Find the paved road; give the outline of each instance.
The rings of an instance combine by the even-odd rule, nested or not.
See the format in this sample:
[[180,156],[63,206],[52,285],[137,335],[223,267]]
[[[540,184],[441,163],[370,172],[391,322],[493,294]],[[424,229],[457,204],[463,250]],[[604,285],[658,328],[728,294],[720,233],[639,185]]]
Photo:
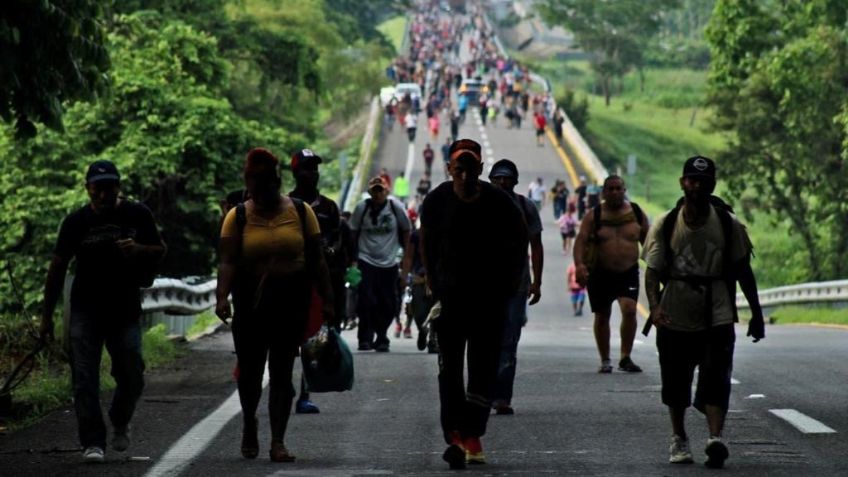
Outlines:
[[[345,476],[389,475],[412,476],[453,474],[439,458],[444,446],[438,423],[436,357],[416,351],[413,340],[394,340],[391,353],[356,352],[356,389],[346,393],[313,396],[323,411],[319,415],[293,416],[287,445],[299,456],[295,464],[271,464],[267,459],[268,426],[262,427],[260,459],[245,462],[239,455],[240,426],[232,396],[234,388],[230,374],[234,361],[230,334],[225,331],[186,346],[187,354],[169,367],[148,373],[148,386],[137,414],[134,444],[126,455],[108,452],[105,466],[92,467],[81,464],[74,433],[74,419],[69,410],[59,410],[31,429],[0,438],[0,475],[42,476],[59,475],[206,475]],[[701,449],[706,433],[703,417],[691,414],[690,429],[698,464],[678,468],[667,464],[668,423],[665,409],[659,402],[659,375],[653,336],[637,343],[633,358],[646,369],[642,375],[596,375],[597,359],[591,332],[591,317],[572,317],[563,280],[568,257],[562,255],[549,207],[544,210],[546,261],[542,302],[532,307],[519,352],[514,416],[493,416],[484,443],[490,464],[464,473],[478,475],[595,475],[599,476],[672,475],[694,476],[716,474],[703,468]],[[843,384],[848,381],[848,332],[836,329],[771,325],[767,339],[756,345],[739,338],[727,437],[732,455],[722,475],[848,476],[848,418]],[[530,130],[485,129],[494,157],[512,157],[522,171],[522,186],[533,176],[542,176],[546,183],[565,175],[563,165],[550,146],[536,147]],[[813,418],[836,432],[806,434],[770,411],[790,409]],[[471,115],[461,135],[484,140]],[[381,157],[387,164],[403,154],[392,155],[386,142]],[[394,145],[402,150],[408,145],[403,137]],[[267,423],[267,411],[261,407],[260,421]],[[354,332],[344,332],[348,341],[355,342]],[[147,459],[128,462],[127,455]],[[619,345],[613,332],[613,350]]]

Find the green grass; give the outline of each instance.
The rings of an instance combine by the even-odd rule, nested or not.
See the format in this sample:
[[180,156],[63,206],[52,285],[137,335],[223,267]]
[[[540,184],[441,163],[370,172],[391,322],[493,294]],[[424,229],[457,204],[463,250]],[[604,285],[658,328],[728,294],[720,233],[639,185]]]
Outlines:
[[[839,308],[822,305],[820,306],[786,306],[773,309],[766,315],[779,325],[786,324],[813,324],[836,325],[843,325],[848,326],[848,308]],[[750,312],[747,310],[740,310],[740,320],[747,321],[750,317]]]
[[207,310],[199,315],[193,324],[186,332],[186,337],[190,339],[202,333],[212,325],[220,322],[219,318],[215,315],[214,310]]
[[[13,416],[7,427],[13,431],[30,425],[52,410],[70,403],[72,396],[70,381],[70,369],[68,363],[58,359],[58,343],[48,352],[43,352],[37,356],[34,370],[23,384],[13,392]],[[176,343],[167,337],[164,323],[146,330],[142,337],[143,355],[148,370],[167,364],[177,358],[181,352]],[[100,368],[101,380],[101,390],[113,390],[116,384],[110,373],[111,361],[104,349]],[[0,375],[4,376],[10,371],[4,368]],[[57,326],[57,337],[61,335]]]
[[403,36],[406,26],[407,19],[406,16],[397,16],[385,21],[378,25],[377,29],[385,36],[386,36],[394,47],[396,52],[400,52],[403,41]]

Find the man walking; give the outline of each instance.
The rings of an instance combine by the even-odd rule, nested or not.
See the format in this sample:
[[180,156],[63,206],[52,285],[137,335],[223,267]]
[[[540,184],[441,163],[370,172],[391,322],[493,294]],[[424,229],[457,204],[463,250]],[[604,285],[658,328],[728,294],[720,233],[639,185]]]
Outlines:
[[76,259],[76,271],[71,291],[70,339],[74,404],[78,425],[78,432],[85,462],[99,463],[104,461],[107,434],[100,403],[100,363],[104,344],[112,360],[111,373],[117,385],[109,411],[109,417],[113,426],[112,449],[125,452],[130,443],[130,422],[144,385],[140,319],[141,311],[140,287],[152,285],[155,267],[167,251],[150,211],[144,204],[120,198],[120,174],[112,162],[101,160],[89,165],[85,186],[91,202],[67,216],[62,223],[45,285],[40,336],[47,341],[53,338],[53,316],[70,261]]
[[[619,370],[632,373],[643,371],[630,359],[636,332],[636,306],[639,288],[639,244],[644,244],[648,229],[648,221],[638,205],[625,199],[626,189],[623,179],[613,174],[604,180],[603,192],[605,201],[591,210],[582,221],[574,246],[574,259],[578,283],[582,286],[587,286],[589,301],[595,316],[594,334],[601,361],[601,365],[598,372],[604,374],[613,372],[610,357],[610,328],[609,324],[612,303],[618,301],[622,315],[620,328],[621,344]],[[587,247],[592,249],[591,258],[586,255]]]
[[[323,252],[329,271],[334,299],[334,322],[329,325],[341,330],[341,320],[345,312],[345,272],[350,261],[347,250],[343,245],[340,229],[341,223],[339,208],[333,200],[321,194],[318,188],[320,176],[318,165],[323,162],[322,158],[309,149],[303,149],[292,155],[290,167],[295,180],[295,188],[289,193],[290,197],[297,198],[310,205],[316,216],[319,225]],[[302,377],[300,395],[296,402],[295,412],[301,414],[319,413],[319,409],[310,399]]]
[[354,236],[355,260],[352,266],[357,266],[361,272],[361,281],[358,286],[358,307],[359,325],[358,330],[359,350],[369,350],[374,349],[379,352],[388,352],[390,342],[387,336],[387,331],[399,308],[398,298],[399,288],[398,249],[407,246],[411,227],[403,205],[393,198],[388,198],[388,188],[378,175],[368,181],[369,198],[357,205],[350,220],[351,229]]
[[[442,457],[453,468],[464,468],[466,463],[484,463],[484,459],[480,437],[484,435],[490,410],[492,393],[497,373],[508,299],[517,293],[527,253],[527,229],[520,211],[510,197],[490,184],[478,180],[482,171],[481,146],[473,140],[464,139],[453,142],[450,149],[450,173],[453,179],[438,186],[423,200],[421,218],[421,238],[428,286],[441,305],[441,312],[434,325],[439,348],[439,386],[442,428],[447,447]],[[468,385],[463,381],[467,347]]]
[[517,349],[521,334],[521,330],[527,320],[528,296],[530,306],[535,304],[541,299],[541,283],[544,253],[541,236],[543,228],[538,210],[527,198],[515,193],[514,189],[518,182],[518,167],[509,159],[502,159],[493,165],[489,177],[490,181],[508,194],[519,208],[527,225],[531,254],[533,278],[531,282],[530,269],[527,260],[523,262],[522,278],[518,292],[507,301],[507,319],[505,324],[501,355],[493,404],[496,413],[500,415],[515,414],[511,404],[517,361]]
[[730,454],[721,436],[729,403],[735,337],[734,322],[738,321],[735,305],[737,280],[751,308],[752,315],[747,334],[756,342],[765,337],[763,313],[758,298],[756,281],[750,265],[752,246],[744,227],[721,200],[713,196],[716,168],[711,159],[696,155],[685,162],[680,183],[684,196],[677,206],[658,220],[652,228],[644,256],[647,263],[646,292],[650,305],[650,322],[657,326],[657,342],[662,382],[662,402],[668,406],[673,434],[670,449],[669,463],[693,463],[684,423],[686,409],[692,404],[691,391],[694,369],[699,369],[694,402],[695,408],[705,414],[709,432],[705,450],[707,467],[721,468]]
[[[423,157],[425,165],[425,174],[430,175],[432,171],[432,166],[435,155],[434,151],[431,147],[430,143],[427,143],[423,152]],[[448,138],[448,143],[450,140]]]

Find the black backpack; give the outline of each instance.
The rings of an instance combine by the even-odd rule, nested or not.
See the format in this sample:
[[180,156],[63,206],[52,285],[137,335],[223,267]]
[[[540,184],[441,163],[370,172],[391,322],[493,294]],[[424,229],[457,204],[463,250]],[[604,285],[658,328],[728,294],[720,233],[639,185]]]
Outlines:
[[[597,233],[601,227],[601,206],[600,204],[593,207],[593,217],[594,221],[593,234],[592,233],[593,241],[597,234]],[[641,208],[637,203],[631,201],[630,204],[632,208],[637,222],[641,227],[644,217],[644,213]]]
[[[738,322],[738,317],[736,305],[736,277],[733,270],[732,258],[730,252],[730,246],[732,242],[733,224],[733,208],[717,196],[710,196],[710,203],[715,210],[721,224],[724,239],[723,262],[723,273],[721,280],[725,282],[729,296],[734,318],[734,322]],[[666,271],[659,277],[664,289],[667,284],[670,276],[668,271],[674,258],[671,243],[673,232],[677,222],[680,210],[685,200],[681,198],[665,218],[661,231],[665,246],[664,254],[666,266]]]

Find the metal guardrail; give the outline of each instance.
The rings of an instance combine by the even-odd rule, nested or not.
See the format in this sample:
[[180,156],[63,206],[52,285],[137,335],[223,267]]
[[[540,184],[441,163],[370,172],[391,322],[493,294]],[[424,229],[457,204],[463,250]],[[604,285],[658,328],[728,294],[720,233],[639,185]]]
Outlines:
[[360,155],[349,186],[342,208],[343,211],[352,211],[360,200],[360,196],[364,188],[365,181],[367,181],[368,167],[370,167],[373,154],[373,144],[377,132],[377,128],[382,119],[379,96],[375,96],[372,100],[368,122],[360,149]]
[[192,315],[200,313],[213,307],[216,301],[215,292],[217,280],[213,279],[197,285],[190,285],[178,279],[170,278],[157,278],[151,287],[142,290],[142,309],[143,313],[164,312],[171,315]]
[[[816,282],[778,287],[759,291],[760,304],[763,308],[783,305],[798,304],[802,305],[807,304],[843,302],[848,303],[848,280],[836,280],[838,281]],[[749,306],[742,293],[737,293],[736,300],[737,307],[747,309]]]

